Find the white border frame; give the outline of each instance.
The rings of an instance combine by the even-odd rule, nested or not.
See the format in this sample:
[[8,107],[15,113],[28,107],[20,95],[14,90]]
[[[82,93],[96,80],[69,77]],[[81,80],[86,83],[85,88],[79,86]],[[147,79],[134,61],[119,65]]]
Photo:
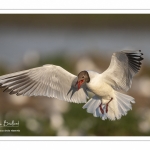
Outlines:
[[121,10],[122,9],[112,10],[114,9],[109,10],[105,9],[106,10],[95,9],[97,10],[91,9],[84,10],[78,9],[69,9],[63,10],[65,9],[59,10],[55,9],[51,10],[53,9],[45,9],[47,10],[41,9],[31,9],[33,10],[29,9],[8,9],[10,10],[6,9],[0,9],[0,14],[150,14],[150,9],[144,9],[146,10],[140,9],[142,10],[138,9],[131,10],[127,9]]
[[[91,4],[90,2],[89,4],[90,0],[83,1],[79,0],[73,1],[72,0],[70,4],[70,0],[63,0],[63,5],[59,8],[58,9],[59,4],[62,0],[50,0],[52,1],[47,0],[42,0],[37,2],[37,0],[33,0],[33,1],[29,0],[23,1],[25,0],[3,0],[5,1],[0,1],[1,6],[0,7],[0,14],[150,14],[150,9],[148,8],[150,3],[150,1],[146,0],[141,2],[142,1],[121,0],[123,1],[117,0],[112,0],[114,1],[108,0],[103,1],[97,0],[91,0]],[[70,136],[66,137],[62,136],[51,137],[39,136],[34,137],[32,136],[0,136],[0,141],[53,141],[149,141],[150,137],[128,136],[106,136],[108,137],[102,136],[97,137],[93,136],[88,136],[90,137],[84,136],[81,137],[77,136]],[[43,7],[40,9],[41,5]],[[88,1],[88,5],[86,4],[87,2]],[[46,3],[42,3],[44,2],[46,1]],[[37,5],[34,4],[37,3]],[[77,8],[80,7],[79,9]]]

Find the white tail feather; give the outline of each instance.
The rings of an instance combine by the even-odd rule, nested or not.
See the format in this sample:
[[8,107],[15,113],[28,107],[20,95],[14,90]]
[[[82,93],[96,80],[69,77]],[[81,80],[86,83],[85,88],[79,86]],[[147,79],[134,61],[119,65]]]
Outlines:
[[100,112],[100,107],[99,107],[102,102],[102,99],[98,96],[96,96],[96,95],[87,102],[83,107],[83,109],[87,108],[87,112],[90,113],[92,113],[94,117],[99,117],[103,119],[101,120],[104,120],[108,118],[108,119],[113,120],[120,119],[122,115],[123,116],[126,115],[128,111],[132,109],[132,107],[131,103],[135,103],[134,98],[130,96],[120,93],[116,91],[114,91],[114,94],[113,99],[108,105],[108,111],[106,114],[106,105],[104,104],[102,104],[102,108],[104,111],[103,115],[101,111]]

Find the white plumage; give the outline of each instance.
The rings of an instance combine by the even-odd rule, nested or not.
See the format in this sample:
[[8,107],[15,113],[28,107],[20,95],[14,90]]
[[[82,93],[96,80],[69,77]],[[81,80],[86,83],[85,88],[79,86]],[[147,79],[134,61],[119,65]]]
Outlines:
[[[134,103],[134,98],[119,92],[128,91],[131,86],[133,76],[140,70],[142,57],[140,56],[143,55],[140,51],[121,51],[113,54],[110,65],[107,70],[100,74],[96,72],[92,71],[82,71],[87,74],[87,80],[82,80],[81,87],[78,85],[78,88],[76,85],[80,84],[79,79],[80,75],[76,76],[70,73],[61,67],[53,65],[46,65],[39,67],[27,70],[0,76],[0,86],[6,89],[3,90],[12,94],[28,96],[42,96],[53,97],[70,102],[79,103],[86,103],[82,108],[87,108],[87,112],[92,113],[96,117],[100,117],[104,120],[108,118],[111,120],[120,119],[122,115],[126,115],[127,113],[132,107],[131,103]],[[94,96],[87,102],[88,91],[94,93]]]

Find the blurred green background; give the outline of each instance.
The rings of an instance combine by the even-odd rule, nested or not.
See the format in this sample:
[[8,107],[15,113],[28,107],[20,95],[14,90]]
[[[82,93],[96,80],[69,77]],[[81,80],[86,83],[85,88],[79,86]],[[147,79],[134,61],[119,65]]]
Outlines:
[[[29,97],[10,95],[7,93],[3,93],[3,89],[0,89],[0,123],[2,124],[4,120],[10,121],[14,120],[15,122],[19,121],[19,128],[14,128],[10,127],[9,129],[19,129],[21,132],[0,132],[0,135],[9,136],[21,135],[22,136],[141,136],[150,136],[150,130],[150,63],[150,15],[131,14],[127,15],[123,14],[82,14],[77,15],[71,14],[63,14],[59,15],[51,14],[42,14],[31,15],[23,14],[17,15],[13,14],[1,15],[0,16],[0,75],[39,66],[46,64],[52,64],[59,65],[71,72],[77,75],[80,71],[85,69],[94,70],[102,73],[108,66],[113,52],[125,49],[141,49],[144,54],[144,58],[142,68],[133,81],[132,87],[127,94],[128,94],[134,97],[136,102],[133,106],[132,111],[129,111],[127,115],[116,121],[102,120],[100,118],[96,118],[82,109],[83,104],[68,103],[60,100],[44,97]],[[8,129],[8,127],[0,127],[0,130]]]

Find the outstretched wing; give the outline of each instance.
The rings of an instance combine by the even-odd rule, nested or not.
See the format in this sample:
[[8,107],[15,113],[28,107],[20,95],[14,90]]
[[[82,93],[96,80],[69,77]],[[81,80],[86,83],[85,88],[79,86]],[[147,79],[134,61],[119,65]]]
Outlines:
[[113,53],[111,60],[110,66],[108,68],[102,75],[103,75],[105,82],[112,86],[115,90],[124,91],[128,91],[131,86],[132,82],[132,79],[135,74],[140,70],[141,66],[141,60],[143,60],[141,50],[135,51],[130,51],[124,50],[119,52]]
[[75,86],[75,82],[77,81],[77,77],[64,69],[62,67],[53,65],[44,65],[44,66],[31,69],[27,70],[0,76],[0,86],[5,88],[4,92],[5,91],[11,94],[21,95],[28,96],[44,96],[57,98],[63,100],[70,102],[79,103],[85,103],[87,95],[86,94],[86,87],[83,87],[78,90]]

